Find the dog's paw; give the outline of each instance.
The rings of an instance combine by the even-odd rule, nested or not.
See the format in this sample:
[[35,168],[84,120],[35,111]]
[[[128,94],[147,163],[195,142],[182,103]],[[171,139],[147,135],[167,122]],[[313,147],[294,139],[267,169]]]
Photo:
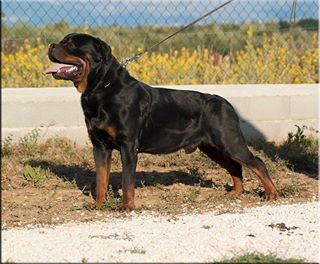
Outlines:
[[278,199],[278,195],[277,192],[272,192],[268,193],[265,193],[264,197],[266,201],[274,201]]
[[100,200],[96,200],[94,204],[92,205],[96,208],[95,209],[101,210],[99,209],[102,209],[103,206],[105,201],[106,200],[102,199]]
[[121,206],[121,210],[124,211],[131,211],[135,209],[135,206],[133,202],[131,203],[122,203]]

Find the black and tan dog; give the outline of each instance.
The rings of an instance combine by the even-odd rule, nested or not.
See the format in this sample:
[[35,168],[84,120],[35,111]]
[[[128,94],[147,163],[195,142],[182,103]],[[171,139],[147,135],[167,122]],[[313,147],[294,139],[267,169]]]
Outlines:
[[104,202],[109,179],[112,149],[120,150],[123,168],[122,177],[122,208],[127,209],[134,209],[134,201],[135,175],[138,153],[142,152],[158,154],[173,152],[183,148],[189,153],[198,148],[230,173],[233,181],[233,192],[240,195],[243,191],[242,178],[242,166],[247,166],[258,176],[264,186],[266,199],[273,200],[277,198],[277,192],[264,163],[249,151],[239,126],[239,119],[233,107],[222,97],[191,91],[182,91],[160,88],[153,88],[135,79],[120,64],[111,53],[110,47],[98,38],[89,35],[72,33],[68,35],[57,44],[51,44],[48,52],[50,60],[56,63],[44,72],[51,73],[57,79],[69,80],[73,82],[78,91],[82,93],[81,101],[88,133],[93,145],[93,150],[96,167],[96,205],[100,206]]

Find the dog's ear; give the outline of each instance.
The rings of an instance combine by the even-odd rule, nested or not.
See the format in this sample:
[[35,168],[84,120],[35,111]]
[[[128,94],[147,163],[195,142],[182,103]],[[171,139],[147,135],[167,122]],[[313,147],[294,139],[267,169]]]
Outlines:
[[101,59],[104,63],[108,64],[108,63],[111,59],[112,58],[111,54],[111,50],[110,46],[105,43],[105,42],[98,38],[97,37],[98,43],[98,49],[100,50],[101,54]]

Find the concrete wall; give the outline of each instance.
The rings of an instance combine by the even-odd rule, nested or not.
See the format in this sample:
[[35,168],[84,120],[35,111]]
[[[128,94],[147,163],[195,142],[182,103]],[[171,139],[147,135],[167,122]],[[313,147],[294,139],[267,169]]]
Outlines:
[[[318,112],[319,85],[313,85],[307,84],[305,85],[191,85],[165,86],[170,88],[184,90],[196,90],[204,93],[217,94],[226,98],[232,103],[239,114],[241,121],[242,130],[248,139],[254,139],[261,138],[270,141],[283,141],[287,136],[288,132],[296,131],[295,125],[304,125],[318,129],[318,123],[319,119]],[[65,136],[81,144],[88,142],[87,134],[80,104],[80,95],[75,88],[32,88],[2,89],[2,139],[11,134],[15,140],[29,132],[35,128],[40,128],[42,139],[52,136]]]

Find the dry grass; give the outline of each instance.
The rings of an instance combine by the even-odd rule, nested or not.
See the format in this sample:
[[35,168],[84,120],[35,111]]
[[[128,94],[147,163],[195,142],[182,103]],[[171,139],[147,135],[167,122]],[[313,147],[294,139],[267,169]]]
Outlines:
[[[41,144],[36,141],[36,134],[27,136],[17,144],[12,144],[10,139],[3,140],[2,149],[2,219],[3,227],[21,226],[29,224],[53,224],[74,221],[86,221],[98,219],[104,219],[108,216],[119,215],[126,215],[118,210],[121,193],[121,164],[119,154],[116,150],[113,157],[110,185],[106,205],[99,210],[93,209],[93,200],[95,180],[94,165],[91,146],[81,147],[64,138],[52,138]],[[262,199],[263,190],[259,181],[250,171],[244,168],[244,181],[245,193],[239,197],[235,197],[229,194],[231,187],[231,178],[226,171],[210,160],[198,150],[192,154],[187,154],[183,151],[167,155],[156,155],[140,154],[137,170],[136,189],[136,213],[150,211],[165,214],[175,214],[213,210],[222,213],[248,207],[266,204]],[[271,174],[280,195],[279,202],[288,203],[303,202],[318,199],[318,180],[315,172],[297,173],[289,170],[287,166],[288,162],[280,158],[276,159],[266,151],[268,145],[259,144],[259,152],[254,147],[250,148],[264,160]]]

